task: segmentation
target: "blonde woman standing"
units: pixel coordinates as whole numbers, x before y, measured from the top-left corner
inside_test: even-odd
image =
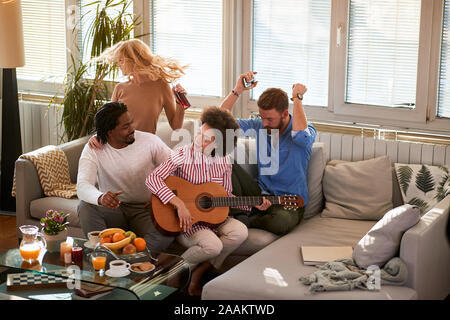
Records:
[[[186,93],[183,87],[178,84],[171,89],[170,84],[184,75],[187,66],[181,66],[176,60],[165,58],[152,54],[149,47],[145,43],[138,39],[129,39],[131,40],[121,41],[112,47],[105,50],[96,60],[104,62],[109,64],[116,63],[123,75],[128,77],[128,81],[117,84],[114,89],[111,100],[112,102],[119,101],[125,104],[134,120],[136,130],[154,133],[156,132],[158,119],[163,109],[170,125],[174,130],[182,127],[184,116],[184,109],[175,98],[174,91]],[[89,145],[96,149],[102,149],[101,144],[94,135],[89,141]]]

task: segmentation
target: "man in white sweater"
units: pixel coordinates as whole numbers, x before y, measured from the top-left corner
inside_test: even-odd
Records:
[[[95,116],[95,124],[97,135],[103,144],[103,150],[94,150],[86,144],[80,157],[77,181],[77,190],[80,201],[78,208],[78,213],[82,229],[85,234],[89,232],[113,227],[117,227],[127,230],[132,230],[136,235],[145,239],[150,250],[164,251],[175,238],[162,235],[155,227],[151,219],[150,213],[151,207],[149,203],[151,199],[151,194],[145,185],[145,179],[158,165],[167,159],[170,154],[170,148],[157,136],[150,133],[135,130],[132,118],[124,104],[120,102],[110,102],[102,106]]]

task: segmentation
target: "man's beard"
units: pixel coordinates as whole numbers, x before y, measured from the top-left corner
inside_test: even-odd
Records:
[[[133,144],[135,142],[135,138],[134,136],[135,132],[133,132],[133,133],[127,136],[127,138],[129,137],[133,137],[131,138],[126,140],[125,143],[129,145]]]
[[[277,130],[281,131],[282,128],[284,123],[283,122],[283,118],[281,118],[279,122],[279,125],[278,126],[274,128],[268,127],[264,127],[264,129],[266,129],[268,134],[270,135],[271,134],[271,130]]]

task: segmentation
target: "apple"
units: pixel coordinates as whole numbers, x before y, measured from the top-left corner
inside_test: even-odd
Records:
[[[136,248],[133,244],[129,244],[125,246],[122,250],[122,254],[128,255],[126,254],[133,254],[137,252]]]

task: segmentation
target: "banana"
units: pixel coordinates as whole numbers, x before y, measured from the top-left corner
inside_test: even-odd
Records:
[[[130,236],[122,240],[114,243],[104,243],[103,245],[116,252],[118,252],[125,246],[131,242],[132,237]]]
[[[112,235],[116,233],[124,234],[126,232],[123,229],[119,228],[109,228],[101,231],[99,235],[100,238],[104,238],[104,237]]]

